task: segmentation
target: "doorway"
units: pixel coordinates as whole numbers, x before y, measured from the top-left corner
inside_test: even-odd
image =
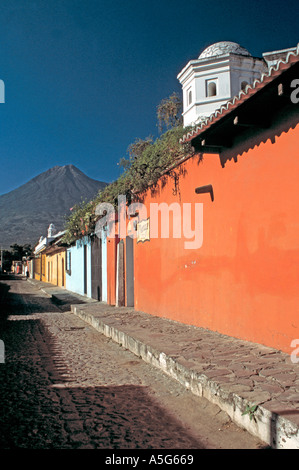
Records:
[[[96,236],[93,239],[91,243],[91,297],[96,300],[101,301],[102,299],[102,269],[101,256],[102,252],[101,247],[101,239]]]
[[[127,303],[125,304],[129,307],[134,307],[134,242],[133,238],[132,238],[128,236],[126,238],[126,297]]]
[[[83,248],[84,252],[83,264],[83,268],[84,286],[84,294],[87,295],[87,245],[84,244]]]

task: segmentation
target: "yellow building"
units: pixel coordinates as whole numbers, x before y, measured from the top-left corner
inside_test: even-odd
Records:
[[[65,287],[65,272],[66,252],[66,248],[60,245],[61,241],[60,239],[53,242],[47,247],[42,255],[42,281],[50,283],[61,287]]]
[[[35,249],[35,257],[33,261],[33,275],[34,279],[44,282],[48,282],[56,286],[65,287],[65,271],[66,249],[62,242],[61,242],[64,232],[54,233],[54,228],[53,224],[50,224],[47,237],[41,237],[38,244]]]
[[[41,263],[41,254],[40,254],[36,256],[35,257],[33,261],[33,278],[40,281],[41,279],[41,268],[42,264]]]
[[[59,251],[52,252],[47,254],[45,262],[46,268],[45,276],[43,276],[42,280],[61,287],[65,287],[65,254],[66,252],[64,248],[60,248]]]

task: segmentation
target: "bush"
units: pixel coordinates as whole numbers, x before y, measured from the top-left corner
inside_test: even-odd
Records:
[[[72,208],[72,213],[67,219],[65,228],[66,232],[64,238],[64,242],[71,243],[77,239],[90,234],[94,231],[96,222],[95,208],[100,202],[110,203],[117,209],[119,195],[125,195],[128,205],[132,202],[137,201],[144,192],[151,187],[155,187],[162,175],[168,174],[174,177],[174,183],[176,187],[180,172],[174,174],[171,168],[182,159],[193,153],[190,144],[181,145],[180,140],[190,129],[182,127],[178,112],[180,104],[176,95],[174,94],[167,100],[163,100],[158,107],[158,117],[160,129],[163,123],[167,128],[173,126],[154,141],[152,136],[145,139],[137,139],[129,147],[127,152],[128,158],[124,158],[119,162],[123,169],[122,175],[115,181],[100,191],[93,201],[88,202],[84,202]]]

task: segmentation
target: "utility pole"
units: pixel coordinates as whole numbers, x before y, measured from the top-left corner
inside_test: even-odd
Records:
[[[1,245],[1,274],[3,271],[3,249]]]

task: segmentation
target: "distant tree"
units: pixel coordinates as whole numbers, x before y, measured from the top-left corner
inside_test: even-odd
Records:
[[[161,133],[164,127],[167,129],[182,125],[182,107],[183,109],[182,101],[178,94],[174,92],[169,98],[163,99],[157,107],[158,127]]]
[[[20,260],[25,256],[29,256],[32,254],[32,250],[31,245],[27,244],[23,245],[19,245],[15,243],[16,244],[10,245],[11,251],[12,260]]]
[[[3,271],[10,271],[12,263],[12,254],[11,252],[7,250],[3,250],[2,254],[3,262],[3,268],[2,266]]]
[[[22,256],[31,256],[33,252],[33,249],[31,245],[29,244],[25,244],[23,247],[23,251],[24,255]]]

